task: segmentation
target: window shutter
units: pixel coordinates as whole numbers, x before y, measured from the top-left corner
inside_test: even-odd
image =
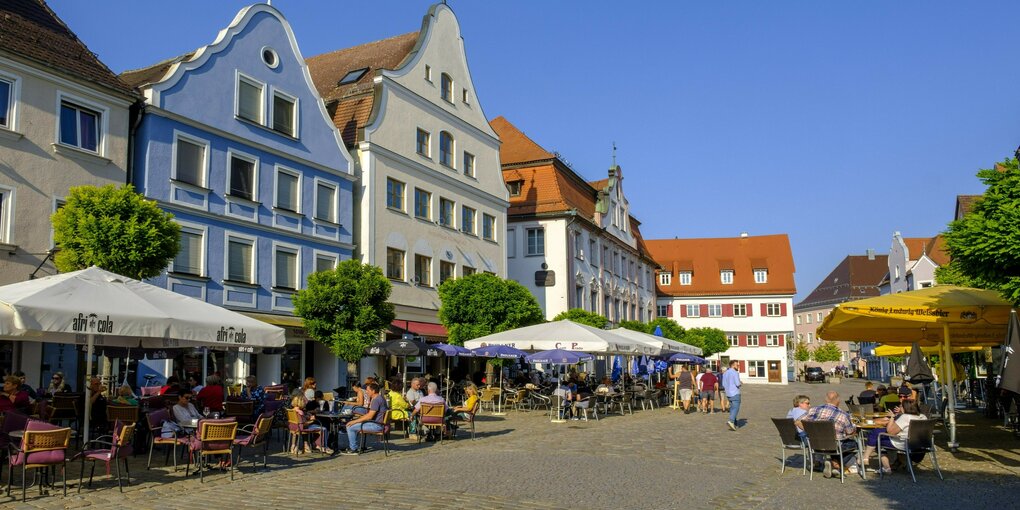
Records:
[[[708,317],[709,315],[708,310],[708,306],[707,304],[703,304],[699,306],[700,314],[701,317]]]
[[[780,315],[782,316],[786,316],[787,314],[787,304],[785,303],[781,303],[780,306]]]
[[[738,335],[738,346],[741,347],[746,347],[747,345],[747,335]]]
[[[761,346],[765,346],[766,344],[765,335],[763,334],[759,334],[757,335],[758,339],[758,345]]]
[[[673,317],[673,306],[674,305],[671,304],[667,305],[667,317]]]
[[[746,373],[746,367],[745,362],[744,360],[740,360],[739,363],[739,371],[743,373]]]
[[[778,345],[780,346],[784,346],[785,335],[781,334],[779,334],[778,337]]]
[[[680,317],[686,317],[687,315],[687,306],[683,304],[681,304],[679,308],[680,308]]]
[[[753,315],[753,303],[749,303],[746,305],[746,309],[747,317],[752,317]]]
[[[722,307],[722,313],[723,317],[733,317],[733,304],[723,304]]]
[[[760,315],[764,317],[765,316],[767,316],[767,304],[765,303],[761,303],[760,306]]]

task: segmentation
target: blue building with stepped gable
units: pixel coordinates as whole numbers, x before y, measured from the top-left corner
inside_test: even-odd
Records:
[[[283,352],[187,352],[167,361],[145,361],[139,368],[139,379],[147,372],[163,377],[194,375],[202,382],[206,374],[221,373],[226,383],[240,384],[246,375],[255,374],[263,385],[315,375],[324,390],[339,385],[346,379],[346,367],[322,345],[305,337],[300,318],[294,317],[292,297],[312,272],[332,268],[353,255],[353,161],[314,86],[289,23],[277,9],[262,3],[243,8],[211,44],[175,58],[121,74],[121,78],[145,97],[132,145],[130,183],[173,215],[181,226],[181,250],[165,272],[150,283],[285,327],[288,343]]]

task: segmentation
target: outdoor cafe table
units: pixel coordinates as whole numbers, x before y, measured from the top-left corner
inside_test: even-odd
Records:
[[[864,415],[852,414],[852,421],[856,427],[857,433],[858,452],[857,454],[859,474],[866,480],[866,475],[867,459],[864,459],[863,455],[866,445],[867,435],[871,430],[878,429],[884,429],[887,425],[883,423],[876,423],[875,419],[888,416],[883,413],[869,413]]]

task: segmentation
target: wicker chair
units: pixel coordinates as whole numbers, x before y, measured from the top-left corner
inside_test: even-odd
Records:
[[[485,405],[489,405],[491,410],[495,411],[496,402],[497,396],[496,390],[489,388],[483,388],[480,395],[479,400],[482,410]]]
[[[107,421],[113,423],[120,421],[127,424],[133,424],[138,421],[139,409],[137,406],[123,405],[108,405],[106,409]]]
[[[132,442],[136,425],[132,423],[126,424],[120,421],[115,421],[112,436],[105,436],[89,441],[85,446],[85,450],[78,454],[82,463],[78,488],[78,492],[81,492],[86,460],[92,461],[88,485],[91,489],[96,462],[101,461],[106,464],[107,474],[111,473],[109,467],[112,460],[116,465],[118,489],[123,493],[123,483],[121,475],[120,461],[123,460],[127,484],[130,485],[129,457],[133,454]],[[109,446],[104,449],[87,449],[94,444]],[[111,437],[110,441],[104,441],[102,437]]]
[[[199,421],[195,436],[190,438],[189,449],[192,455],[189,456],[185,476],[189,474],[192,456],[197,453],[196,466],[200,473],[200,482],[204,482],[204,463],[206,455],[226,455],[232,459],[232,450],[238,427],[236,420],[232,418],[224,419],[204,419]],[[232,481],[234,477],[233,462],[229,468]]]
[[[186,438],[180,438],[175,436],[169,437],[162,437],[162,426],[165,421],[171,420],[170,413],[165,409],[159,409],[145,414],[150,435],[150,445],[147,466],[147,470],[151,468],[151,463],[152,451],[156,445],[162,445],[168,447],[164,464],[165,466],[168,462],[171,452],[173,454],[174,470],[177,471],[177,446],[186,444]]]
[[[384,450],[384,456],[388,456],[388,439],[392,426],[391,415],[392,411],[386,411],[382,425],[383,425],[383,429],[379,431],[361,429],[357,431],[357,434],[364,436],[374,436],[379,437],[383,444]],[[367,437],[361,441],[361,447],[363,451],[367,446]]]
[[[425,434],[420,433],[427,429],[433,430],[438,429],[440,440],[442,443],[445,427],[445,404],[433,404],[421,403],[418,414],[420,427],[419,434],[419,442],[424,438]]]
[[[239,423],[246,424],[252,423],[252,420],[254,401],[226,401],[224,410],[226,417],[235,417]]]
[[[450,423],[459,427],[464,423],[470,423],[471,439],[475,440],[475,416],[479,410],[480,402],[476,401],[470,412],[461,412],[455,413]],[[452,436],[455,440],[457,428],[454,428]]]
[[[26,426],[20,447],[13,444],[9,445],[10,454],[9,463],[7,495],[11,494],[14,467],[22,466],[22,500],[26,502],[27,492],[27,469],[35,469],[36,475],[40,474],[39,469],[60,466],[63,477],[63,489],[66,497],[66,451],[70,443],[71,433],[71,428],[59,428],[51,424],[38,420],[30,420]],[[39,488],[42,495],[43,484],[40,480]],[[42,473],[45,477],[49,470],[43,469]]]
[[[255,424],[250,424],[239,429],[240,437],[235,438],[233,442],[236,450],[236,463],[240,464],[242,460],[241,452],[245,448],[262,448],[264,469],[268,469],[267,459],[270,434],[273,422],[273,417],[271,413],[265,413],[258,418]],[[256,457],[253,456],[252,461],[255,468],[258,472]]]

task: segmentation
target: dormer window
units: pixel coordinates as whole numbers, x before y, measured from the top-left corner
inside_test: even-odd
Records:
[[[361,79],[365,75],[369,68],[365,67],[360,69],[353,70],[344,75],[338,83],[338,85],[344,85],[354,83]]]
[[[720,273],[720,279],[722,284],[733,284],[733,270],[721,270]]]
[[[671,273],[659,273],[659,284],[665,286],[671,285]]]
[[[754,279],[755,283],[760,284],[767,283],[767,278],[768,270],[760,268],[758,269],[754,269]]]
[[[680,285],[692,285],[692,272],[688,271],[682,271],[678,273]]]
[[[512,197],[516,197],[521,195],[521,191],[523,184],[523,180],[518,180],[512,181],[506,183],[507,187],[509,191],[509,195]]]

